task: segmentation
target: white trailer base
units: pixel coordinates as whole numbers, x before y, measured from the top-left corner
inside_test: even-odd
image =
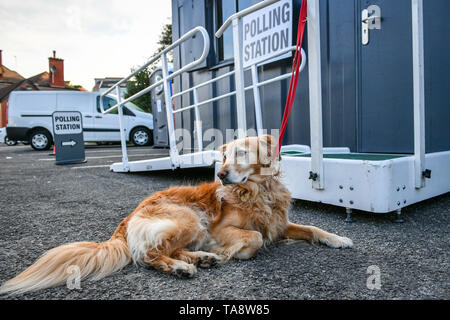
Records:
[[[208,151],[200,151],[176,156],[177,162],[171,161],[170,157],[165,157],[129,162],[124,166],[123,162],[114,163],[110,166],[110,170],[114,172],[141,172],[148,171],[169,170],[179,168],[209,167],[213,167],[216,162],[222,161],[222,156],[220,152],[215,150],[210,150]],[[296,154],[303,154],[311,152],[309,146],[301,145],[291,145],[287,146],[282,146],[281,151],[284,152],[292,152]],[[328,149],[336,153],[346,152],[350,152],[348,148],[325,148],[324,151],[326,153]]]
[[[148,171],[169,170],[179,168],[209,167],[213,167],[216,161],[221,161],[221,154],[217,151],[212,150],[210,151],[204,151],[180,155],[177,156],[178,164],[173,164],[169,157],[165,157],[146,160],[134,161],[129,162],[125,167],[122,162],[114,163],[110,166],[110,170],[114,172],[141,172]]]
[[[281,163],[282,179],[287,186],[293,198],[330,204],[347,208],[348,213],[353,209],[361,210],[376,213],[385,213],[395,211],[399,213],[401,209],[409,205],[446,193],[450,191],[450,151],[427,154],[425,157],[426,169],[431,170],[431,178],[426,180],[425,187],[417,189],[415,185],[414,164],[414,156],[380,155],[367,154],[349,154],[346,160],[346,153],[327,154],[324,149],[324,189],[320,190],[313,188],[310,178],[311,164],[310,154],[283,154]],[[222,163],[216,162],[216,173],[220,167]],[[362,160],[364,158],[373,160]]]

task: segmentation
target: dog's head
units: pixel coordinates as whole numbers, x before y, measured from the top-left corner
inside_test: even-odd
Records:
[[[277,145],[274,137],[270,135],[262,135],[257,137],[249,137],[236,140],[220,147],[223,157],[223,164],[217,175],[220,179],[223,185],[230,184],[241,184],[249,181],[260,182],[267,178],[279,174],[279,166],[280,156],[274,157]]]

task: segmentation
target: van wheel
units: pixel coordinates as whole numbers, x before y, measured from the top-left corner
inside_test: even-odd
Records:
[[[148,129],[144,127],[139,127],[132,130],[130,137],[131,135],[131,141],[137,146],[145,146],[152,145],[153,143],[153,137],[152,132]]]
[[[30,134],[30,138],[29,140],[32,148],[37,151],[46,150],[50,149],[50,148],[52,144],[52,138],[49,132],[45,130],[39,129],[35,131],[34,131]]]
[[[17,144],[17,141],[13,140],[11,140],[7,137],[5,137],[5,144],[9,146],[13,146]]]

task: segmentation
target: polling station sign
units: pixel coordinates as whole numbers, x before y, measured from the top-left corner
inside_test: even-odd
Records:
[[[54,134],[60,135],[67,134],[78,134],[82,132],[82,118],[80,112],[53,112],[53,128]]]
[[[248,15],[243,18],[243,66],[244,68],[275,56],[279,54],[285,48],[292,46],[292,0],[282,0]]]
[[[83,134],[82,117],[81,113],[77,111],[57,111],[52,114],[53,122],[53,129],[55,150],[56,164],[65,164],[86,162],[85,155]]]

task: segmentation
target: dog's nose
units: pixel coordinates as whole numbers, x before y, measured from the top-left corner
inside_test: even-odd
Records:
[[[217,175],[220,179],[222,179],[226,178],[229,172],[226,170],[222,170],[218,172]]]

